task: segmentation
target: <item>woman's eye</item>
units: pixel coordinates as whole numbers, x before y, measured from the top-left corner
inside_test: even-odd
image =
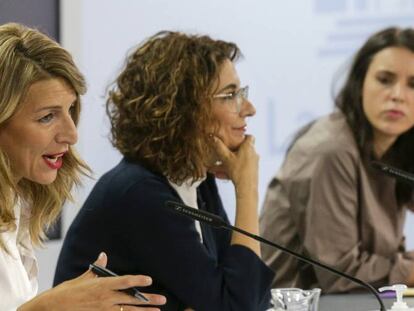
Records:
[[[69,109],[69,112],[73,119],[76,110],[75,107],[75,105],[71,105]]]
[[[38,120],[41,123],[49,123],[53,118],[54,117],[53,113],[51,113],[47,114],[47,115],[43,117]]]
[[[227,94],[226,95],[225,99],[230,100],[234,99],[236,93],[235,92],[231,92]]]
[[[388,84],[392,83],[392,78],[388,76],[384,76],[380,75],[381,76],[377,76],[377,80],[382,84],[384,85],[388,85]]]

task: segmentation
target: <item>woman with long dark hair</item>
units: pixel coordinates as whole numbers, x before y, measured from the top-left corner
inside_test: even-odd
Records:
[[[262,234],[267,238],[325,263],[337,269],[377,286],[396,283],[414,284],[414,253],[405,250],[403,230],[406,210],[414,208],[413,191],[411,187],[372,168],[371,161],[381,161],[413,173],[414,167],[414,31],[410,29],[389,28],[372,35],[356,54],[346,82],[336,98],[336,111],[311,123],[300,131],[289,149],[282,167],[269,185],[260,222]],[[346,280],[298,261],[279,251],[263,247],[264,260],[277,272],[273,285],[277,287],[320,287],[326,292],[340,292],[352,290],[357,286]]]

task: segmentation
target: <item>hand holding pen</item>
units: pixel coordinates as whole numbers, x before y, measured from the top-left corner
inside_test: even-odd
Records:
[[[118,275],[106,268],[98,265],[96,264],[90,264],[89,269],[98,276],[101,277],[117,277]],[[122,292],[124,292],[129,295],[136,298],[141,301],[148,302],[150,301],[135,287],[131,287],[129,288],[119,290]]]
[[[101,278],[90,269],[83,274],[75,279],[67,281],[36,297],[27,303],[18,308],[19,311],[46,310],[75,311],[160,311],[156,306],[165,304],[166,300],[164,296],[155,294],[145,294],[145,296],[140,293],[148,302],[138,295],[139,299],[135,296],[136,292],[132,287],[143,287],[151,285],[152,281],[150,277],[142,275],[126,275]],[[106,253],[101,253],[93,265],[102,268],[106,267],[107,261]],[[127,295],[123,292],[127,289]],[[145,307],[149,305],[154,307]]]
[[[88,275],[92,275],[94,279],[98,281],[95,277],[105,277],[105,279],[97,278],[102,282],[111,281],[119,283],[125,280],[123,285],[120,284],[115,287],[113,285],[112,288],[120,292],[125,293],[128,295],[121,294],[128,302],[117,303],[120,311],[138,310],[153,311],[160,310],[157,308],[143,308],[136,304],[145,305],[149,304],[152,305],[161,305],[165,304],[166,300],[164,296],[155,294],[147,294],[143,295],[136,287],[142,287],[151,285],[152,281],[150,277],[142,275],[130,275],[118,276],[113,272],[106,268],[107,261],[107,257],[105,253],[101,253],[96,261],[90,265],[90,269],[84,274]],[[134,278],[138,279],[138,283],[130,281]]]
[[[65,282],[37,296],[17,309],[20,311],[47,310],[72,311],[156,311],[160,309],[155,307],[144,308],[149,305],[154,306],[165,304],[166,300],[164,296],[156,294],[145,294],[139,293],[149,301],[146,303],[142,297],[137,298],[135,290],[130,289],[134,287],[143,287],[151,285],[151,278],[143,275],[129,275],[108,277],[102,278],[96,276],[98,275],[89,270],[80,276],[74,279]],[[103,268],[107,265],[107,256],[102,252],[93,265]],[[128,290],[127,295],[122,291]]]

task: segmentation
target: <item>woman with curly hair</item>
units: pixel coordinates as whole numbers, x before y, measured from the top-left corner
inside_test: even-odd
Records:
[[[116,86],[110,93],[107,108],[112,127],[112,142],[125,158],[99,180],[68,232],[59,261],[55,281],[60,282],[80,274],[82,266],[91,259],[98,249],[105,249],[111,256],[110,268],[120,273],[139,273],[144,270],[155,279],[151,289],[167,296],[167,304],[162,310],[183,310],[189,308],[197,310],[266,310],[268,306],[270,282],[274,274],[260,260],[260,249],[258,243],[237,233],[232,234],[223,229],[214,229],[182,216],[171,213],[164,205],[166,201],[177,201],[196,208],[217,214],[227,219],[215,181],[215,176],[230,179],[235,186],[236,200],[236,225],[250,232],[258,233],[258,156],[255,151],[253,137],[246,135],[246,118],[255,115],[255,109],[247,98],[248,87],[242,87],[233,63],[240,55],[238,47],[232,43],[212,39],[207,36],[188,35],[176,32],[161,32],[148,39],[129,56],[125,68],[118,78]]]
[[[70,193],[73,186],[79,184],[81,174],[87,174],[89,169],[76,153],[73,147],[77,140],[77,124],[81,106],[80,97],[85,91],[85,82],[68,52],[48,37],[36,30],[18,24],[8,23],[0,26],[0,241],[0,311],[16,311],[57,310],[61,311],[118,310],[124,305],[131,305],[128,310],[142,310],[137,299],[118,291],[131,286],[149,286],[150,278],[142,276],[133,276],[115,277],[110,279],[96,278],[92,271],[87,271],[89,263],[81,267],[81,276],[66,282],[37,296],[37,263],[32,244],[39,245],[44,237],[44,231],[58,216],[65,201],[73,199]],[[94,258],[90,261],[105,267],[107,258],[102,252],[98,259]],[[162,303],[165,299],[156,295],[147,295],[152,304]],[[94,256],[98,258],[99,250]]]
[[[289,149],[282,167],[269,185],[260,221],[262,234],[269,239],[308,255],[350,275],[363,280],[376,287],[398,283],[414,286],[414,251],[406,251],[403,229],[407,209],[414,210],[414,194],[412,186],[387,176],[372,167],[372,161],[381,161],[414,174],[414,29],[387,28],[371,36],[356,54],[343,87],[336,98],[337,111],[321,118],[302,129]],[[278,251],[263,246],[263,255],[267,263],[278,272],[274,280],[274,287],[322,288],[323,292],[345,292],[357,289],[357,285],[347,280],[300,262]]]

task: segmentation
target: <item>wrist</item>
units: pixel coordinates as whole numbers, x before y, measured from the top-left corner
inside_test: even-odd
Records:
[[[257,184],[252,183],[252,184],[247,183],[243,183],[235,187],[235,192],[237,200],[238,199],[242,199],[246,198],[257,199],[258,197],[258,191]]]
[[[46,292],[35,297],[18,308],[17,307],[17,311],[53,311],[50,307],[50,302],[49,295],[47,295],[48,290],[47,292]]]

